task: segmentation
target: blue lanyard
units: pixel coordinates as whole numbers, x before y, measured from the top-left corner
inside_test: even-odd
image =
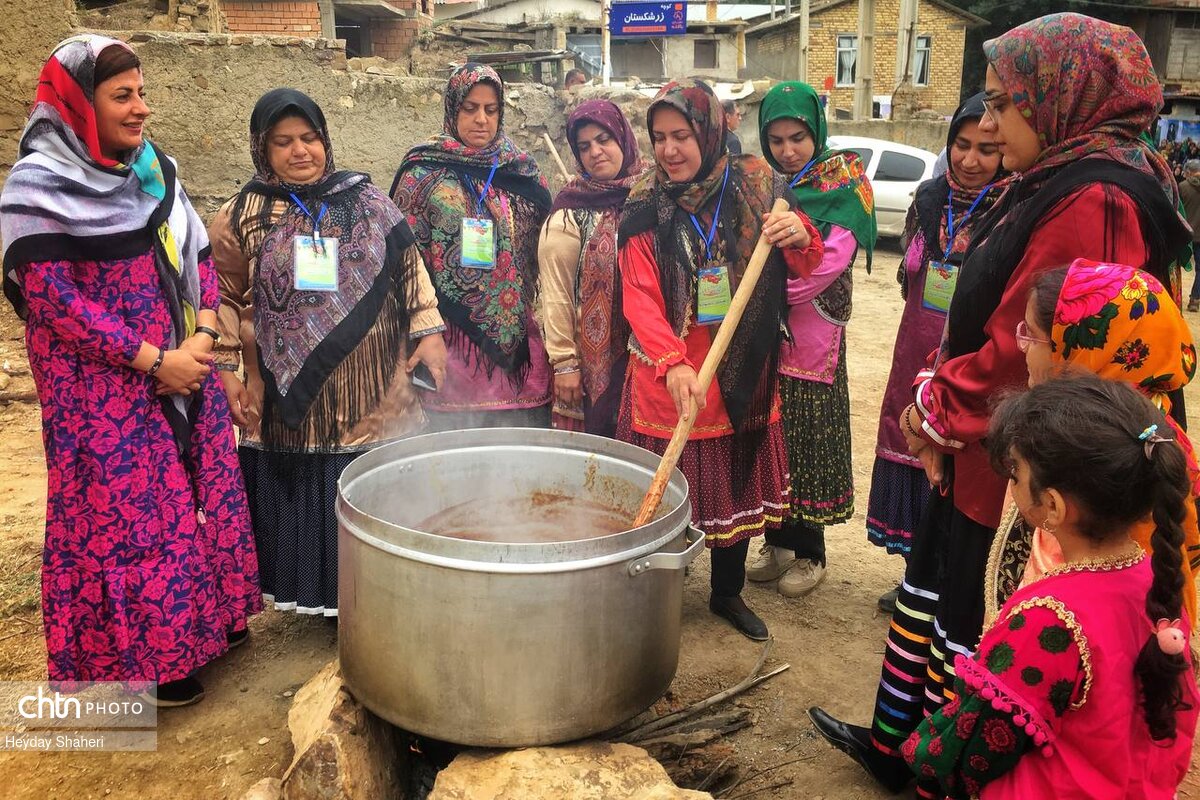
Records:
[[[320,224],[328,209],[328,205],[323,202],[315,218],[309,209],[295,193],[290,193],[291,198],[308,218],[313,221],[313,238],[321,238],[320,233]]]
[[[719,217],[727,182],[729,171],[729,165],[727,161],[723,178],[722,185],[709,230],[706,236],[697,218],[694,214],[689,213],[693,225],[702,238],[705,248],[705,254],[707,259],[711,261],[711,247],[719,221]]]
[[[948,190],[947,213],[947,246],[944,253],[943,262],[947,261],[952,250],[956,235],[988,193],[993,184],[988,183],[980,192],[978,196],[959,221],[959,225],[955,226],[953,214],[953,189]]]
[[[789,184],[789,188],[794,188],[805,176],[816,163],[815,155],[794,178]]]
[[[480,218],[483,212],[486,198],[492,184],[493,178],[498,166],[498,155],[493,161],[490,171],[482,191],[478,193],[475,214],[475,218]],[[475,192],[474,185],[471,192]]]

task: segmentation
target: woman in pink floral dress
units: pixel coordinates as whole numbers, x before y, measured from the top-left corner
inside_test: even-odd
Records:
[[[150,111],[144,104],[140,63],[131,49],[114,40],[86,34],[61,42],[43,68],[35,104],[20,144],[20,157],[0,194],[5,294],[27,323],[27,347],[41,405],[49,485],[43,575],[43,611],[51,681],[152,681],[158,684],[147,697],[159,706],[182,705],[200,700],[204,689],[192,673],[246,638],[246,618],[261,607],[245,496],[226,397],[210,367],[219,295],[204,228],[177,181],[175,164],[141,134]]]

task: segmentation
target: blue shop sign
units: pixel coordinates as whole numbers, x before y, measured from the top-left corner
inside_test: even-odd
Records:
[[[610,13],[610,33],[615,36],[661,36],[682,35],[686,33],[687,15],[686,2],[655,3],[641,2],[619,2],[612,5]]]

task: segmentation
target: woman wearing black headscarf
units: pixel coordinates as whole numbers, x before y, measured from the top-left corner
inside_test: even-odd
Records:
[[[982,92],[965,101],[953,115],[947,139],[948,168],[946,173],[920,184],[906,223],[907,252],[897,277],[905,304],[897,333],[890,376],[884,395],[866,521],[868,539],[891,554],[900,554],[907,560],[920,516],[931,488],[919,460],[908,452],[907,443],[896,421],[912,398],[912,379],[939,345],[959,270],[975,225],[1001,194],[1001,155],[992,135],[980,129],[980,119],[985,115]],[[895,606],[896,589],[880,598],[880,608],[891,613]]]
[[[325,116],[311,99],[296,90],[275,89],[261,97],[251,117],[251,150],[256,176],[220,210],[209,231],[221,282],[220,340],[215,359],[241,433],[240,456],[246,479],[264,593],[278,609],[330,616],[337,615],[337,526],[334,510],[336,483],[343,469],[362,452],[420,429],[425,420],[408,374],[422,362],[439,384],[444,377],[446,354],[434,291],[406,222],[389,198],[362,173],[335,170]],[[245,367],[245,383],[236,374],[240,361]]]

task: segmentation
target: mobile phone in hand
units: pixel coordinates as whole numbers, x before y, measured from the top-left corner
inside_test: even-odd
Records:
[[[417,388],[425,391],[434,392],[438,391],[435,380],[428,366],[423,363],[418,363],[413,370],[411,374],[411,382]]]

